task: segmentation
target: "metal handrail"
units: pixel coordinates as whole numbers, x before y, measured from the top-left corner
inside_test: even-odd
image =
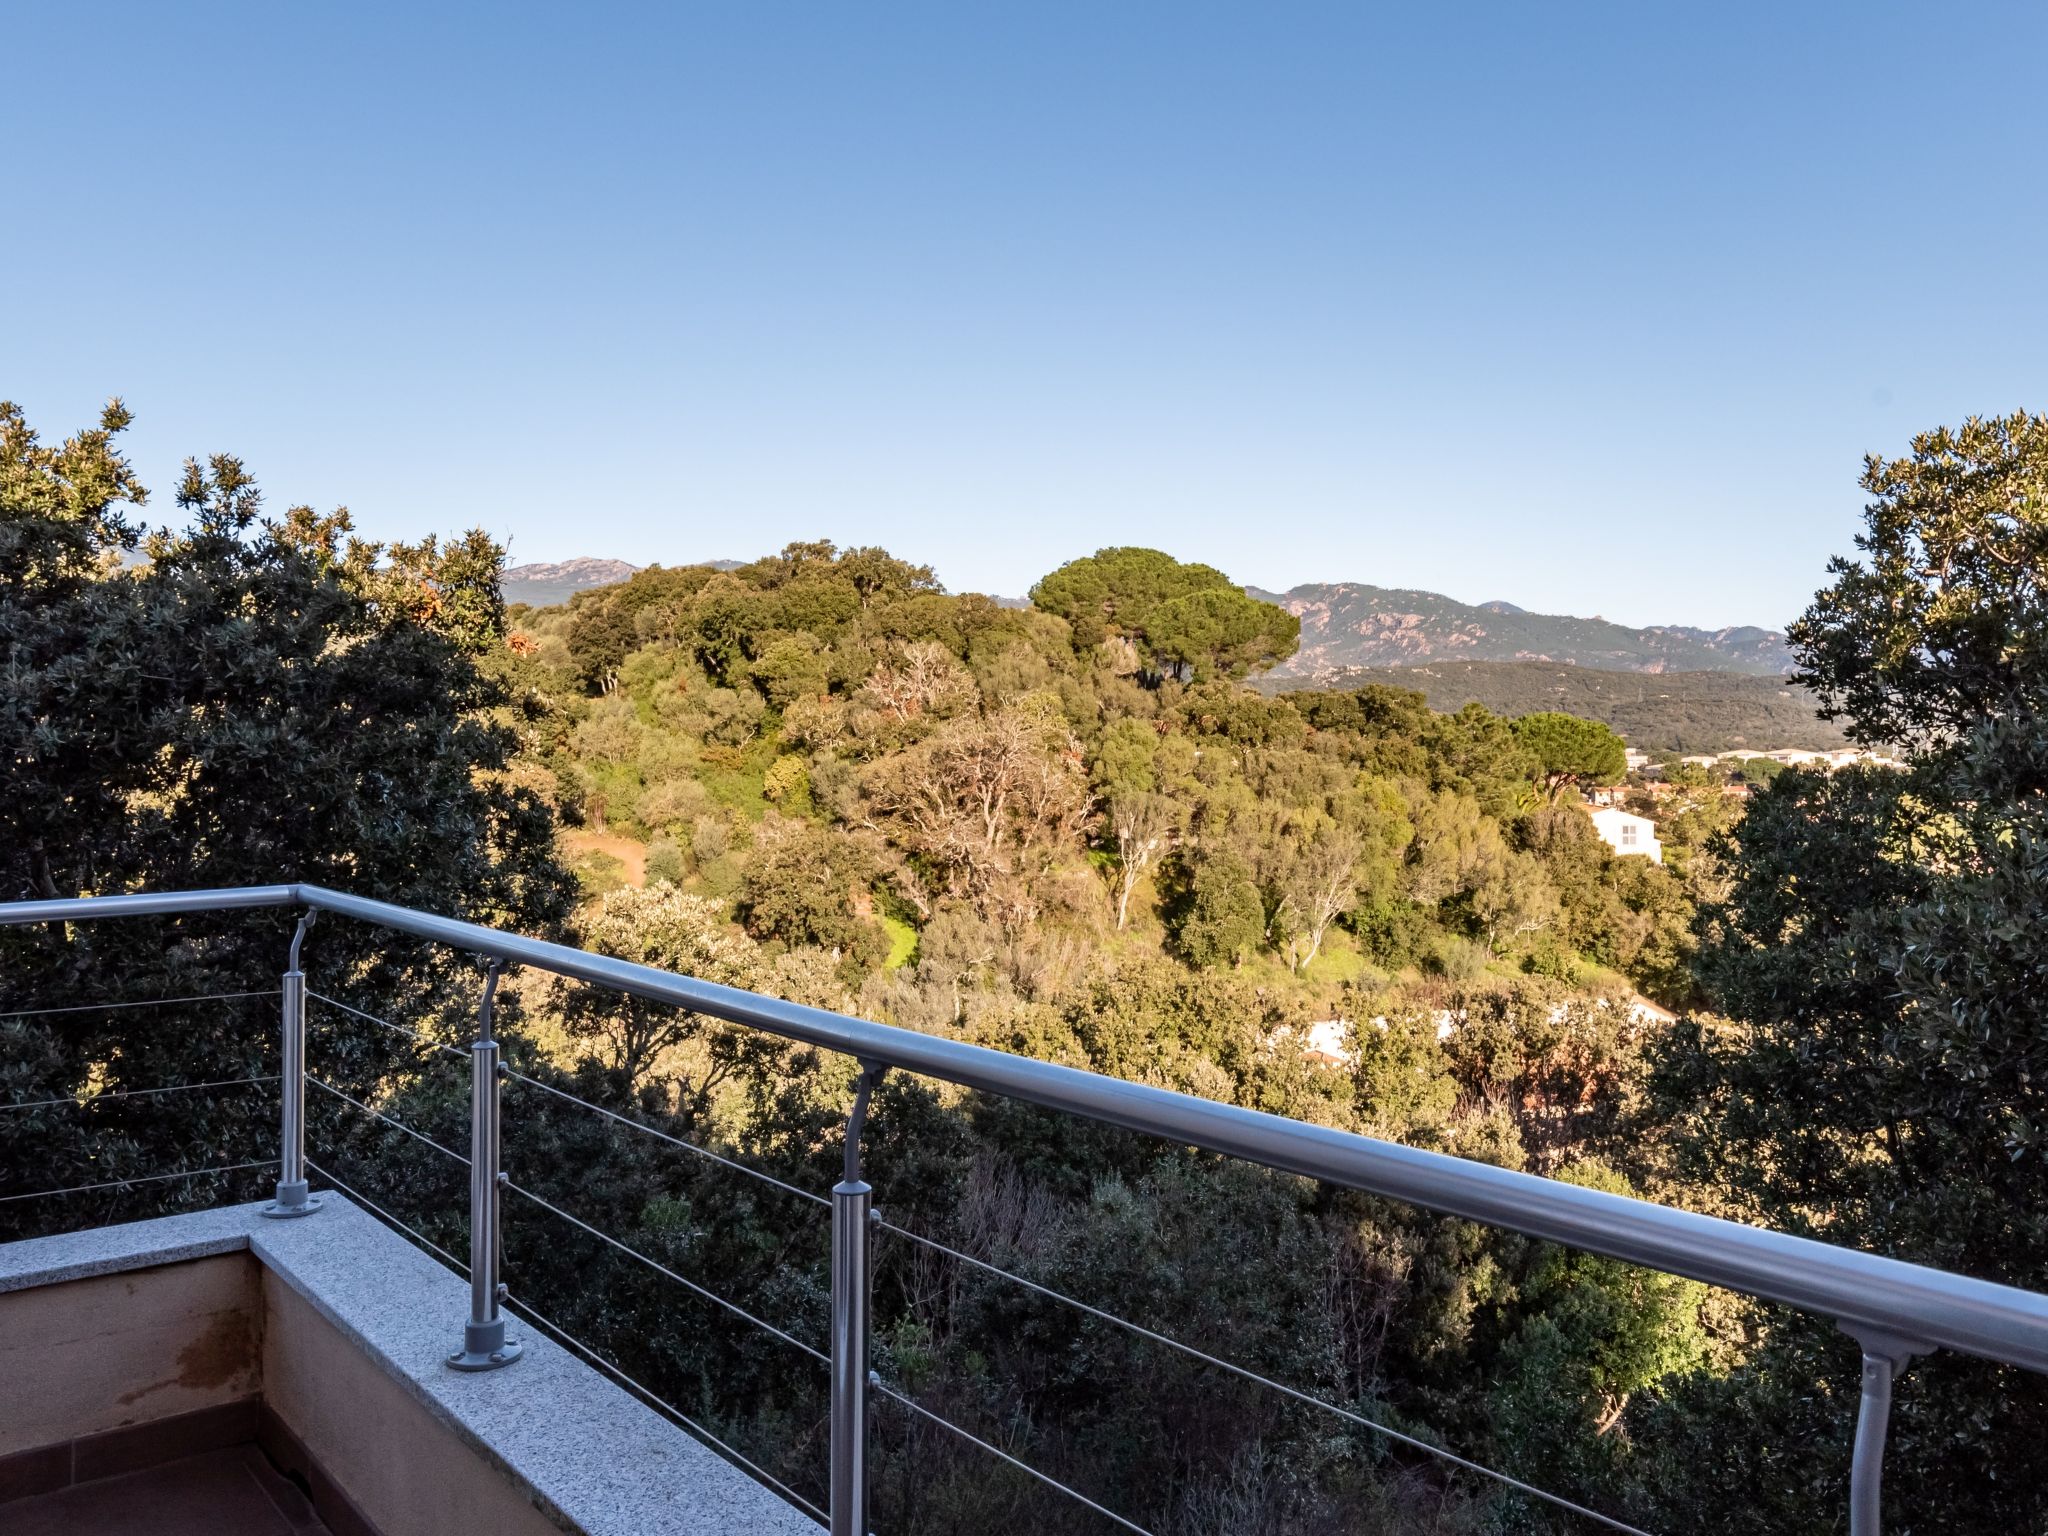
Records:
[[[1865,1358],[1863,1412],[1852,1479],[1852,1524],[1859,1536],[1875,1530],[1877,1468],[1892,1375],[1911,1356],[1942,1347],[2048,1374],[2048,1296],[1857,1250],[1437,1153],[850,1017],[569,947],[307,884],[0,904],[0,925],[290,905],[347,917],[507,964],[525,965],[857,1058],[870,1073],[890,1066],[1659,1270],[1831,1317],[1861,1344]]]
[[[255,891],[112,897],[0,907],[0,923],[203,910],[212,898],[244,897],[219,905],[303,905],[503,961],[529,966],[772,1033],[791,1040],[1413,1204],[1825,1315],[1845,1324],[2048,1373],[2048,1296],[1836,1245],[1434,1152],[847,1016],[576,949],[315,886],[298,884]]]

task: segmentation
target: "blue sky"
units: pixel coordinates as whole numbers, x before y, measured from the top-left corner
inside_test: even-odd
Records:
[[[1836,5],[787,4],[612,6],[43,5],[9,15],[0,389],[54,439],[120,392],[140,414],[130,448],[164,518],[181,458],[224,449],[245,456],[274,504],[348,505],[374,537],[484,525],[527,561],[588,554],[677,563],[827,536],[931,561],[951,588],[1018,593],[1047,568],[1106,543],[1151,543],[1268,587],[1346,578],[1638,622],[1783,624],[1858,527],[1860,457],[1967,414],[2048,408],[2048,200],[2040,60],[2048,55],[2048,6]]]

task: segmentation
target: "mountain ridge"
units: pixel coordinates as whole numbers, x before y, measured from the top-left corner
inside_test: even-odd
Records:
[[[1712,752],[1740,749],[1758,752],[1787,748],[1829,750],[1849,744],[1842,724],[1821,719],[1815,697],[1783,675],[1701,670],[1649,672],[1587,667],[1566,663],[1476,661],[1459,659],[1388,668],[1339,668],[1317,677],[1280,678],[1269,674],[1253,680],[1253,686],[1267,695],[1317,688],[1347,691],[1377,683],[1422,692],[1431,708],[1449,713],[1471,702],[1510,718],[1540,710],[1555,710],[1608,724],[1632,745],[1649,751]]]
[[[501,589],[506,603],[525,603],[534,607],[545,607],[561,603],[577,592],[624,581],[643,568],[622,560],[593,557],[579,557],[559,562],[535,562],[507,567],[501,574]]]
[[[1784,633],[1748,625],[1710,629],[1683,625],[1623,626],[1600,618],[1536,613],[1501,598],[1469,605],[1435,592],[1351,582],[1300,584],[1281,594],[1247,586],[1250,596],[1278,604],[1302,620],[1300,650],[1270,674],[1280,682],[1327,680],[1351,671],[1422,666],[1450,661],[1571,665],[1601,670],[1646,673],[1713,671],[1782,678],[1796,669]],[[574,593],[626,580],[642,567],[623,560],[585,557],[512,566],[503,573],[505,600],[543,607],[566,602]],[[729,570],[739,561],[700,562]],[[1021,599],[996,599],[1006,605],[1023,606]]]
[[[1349,670],[1412,667],[1450,660],[1566,664],[1601,670],[1639,672],[1716,671],[1768,676],[1788,676],[1796,667],[1784,633],[1752,626],[1731,626],[1715,630],[1676,625],[1630,628],[1599,618],[1537,614],[1500,599],[1473,606],[1429,591],[1340,582],[1303,584],[1280,594],[1248,587],[1250,595],[1282,606],[1302,621],[1300,650],[1272,672],[1279,679],[1318,679]]]

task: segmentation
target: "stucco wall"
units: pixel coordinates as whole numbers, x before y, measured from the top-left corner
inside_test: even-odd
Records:
[[[244,1399],[259,1392],[263,1305],[256,1260],[243,1252],[205,1258],[134,1273],[106,1275],[0,1294],[0,1382],[8,1408],[0,1417],[0,1455]]]
[[[267,1405],[300,1437],[311,1455],[383,1536],[445,1536],[452,1532],[488,1533],[492,1536],[558,1536],[559,1528],[538,1510],[508,1474],[470,1447],[277,1275],[265,1269],[260,1286],[267,1322],[262,1341],[263,1392]]]

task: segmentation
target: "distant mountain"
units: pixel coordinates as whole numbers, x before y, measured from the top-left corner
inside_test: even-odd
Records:
[[[1714,630],[1675,626],[1632,629],[1600,619],[1535,614],[1503,601],[1471,606],[1435,593],[1348,583],[1303,585],[1279,595],[1249,588],[1253,596],[1279,604],[1302,619],[1300,651],[1272,674],[1279,679],[1322,679],[1347,668],[1413,667],[1442,661],[1545,662],[1633,672],[1724,671],[1764,675],[1789,674],[1794,665],[1783,633],[1748,626]]]
[[[506,568],[500,580],[506,603],[524,603],[538,608],[561,603],[576,592],[623,581],[642,568],[624,561],[586,557],[551,563],[532,563]]]
[[[525,603],[536,608],[561,604],[577,592],[622,582],[643,568],[621,560],[585,557],[552,563],[533,563],[506,568],[501,578],[503,594],[507,603]],[[737,568],[742,562],[731,560],[697,562],[723,571]]]
[[[1550,709],[1605,722],[1634,746],[1647,751],[1718,752],[1741,748],[1759,752],[1785,748],[1828,750],[1848,744],[1842,726],[1819,719],[1813,695],[1781,676],[1725,671],[1671,671],[1660,674],[1549,663],[1456,660],[1401,667],[1336,669],[1319,679],[1260,677],[1254,685],[1269,693],[1312,687],[1353,689],[1376,683],[1422,691],[1433,709],[1451,712],[1473,701],[1508,717]]]

